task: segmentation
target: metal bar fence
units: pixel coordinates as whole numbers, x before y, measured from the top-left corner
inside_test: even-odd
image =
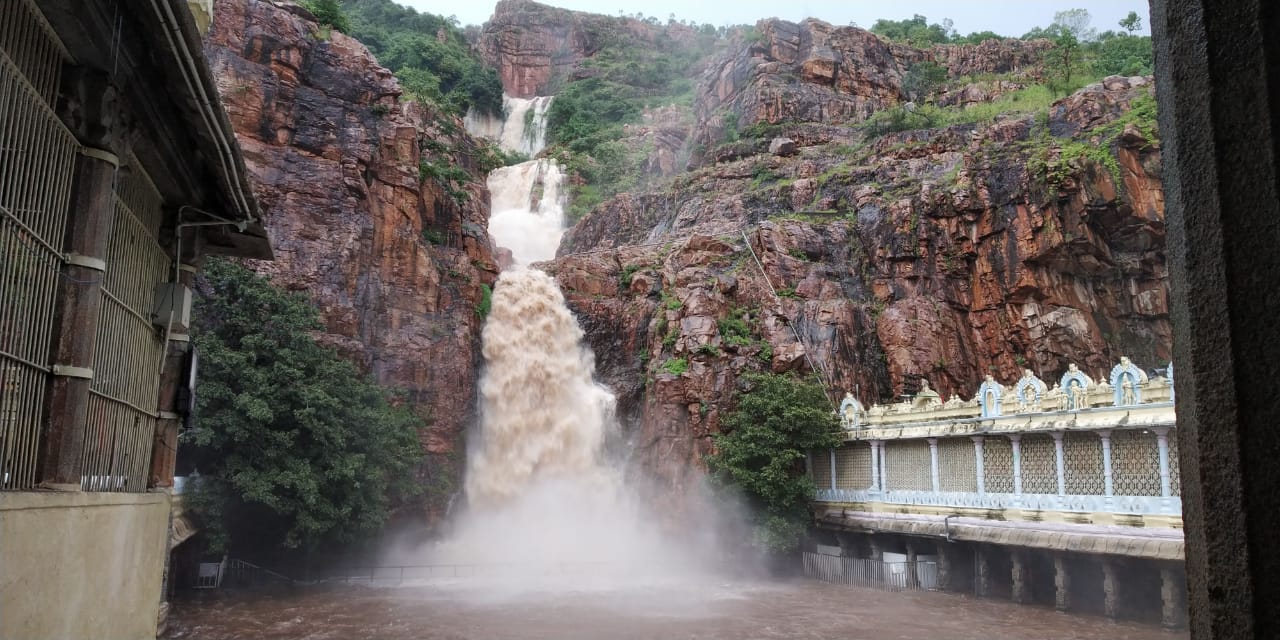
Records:
[[[90,491],[145,491],[153,436],[158,418],[156,407],[159,369],[164,351],[164,336],[156,327],[169,319],[151,318],[156,285],[165,281],[171,261],[157,240],[161,222],[162,198],[136,159],[130,159],[131,174],[117,185],[114,222],[107,252],[107,268],[102,290],[103,301],[98,325],[83,462],[82,489]]]
[[[54,305],[62,259],[60,249],[67,221],[74,161],[79,145],[50,107],[55,95],[63,62],[70,59],[30,0],[0,1],[0,490],[30,489],[36,481],[42,413],[50,371]]]
[[[887,562],[866,558],[855,558],[806,552],[801,554],[804,576],[825,582],[894,591],[921,591],[937,589],[937,561]]]

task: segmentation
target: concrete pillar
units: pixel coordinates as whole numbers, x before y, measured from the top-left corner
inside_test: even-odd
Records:
[[[978,495],[981,495],[985,493],[983,442],[983,436],[971,436],[975,449],[976,486]]]
[[[882,440],[879,441],[880,449],[879,463],[880,465],[880,476],[881,490],[888,490],[887,481],[887,457],[886,442]]]
[[[940,492],[940,472],[938,452],[938,442],[937,438],[928,438],[927,441],[929,446],[931,462],[931,486],[933,492]]]
[[[1114,495],[1113,471],[1112,466],[1112,453],[1111,430],[1102,430],[1097,432],[1101,440],[1103,464],[1104,486],[1104,495],[1109,497]]]
[[[874,534],[868,534],[867,538],[870,556],[870,559],[879,562],[883,560],[883,549],[879,539]]]
[[[1162,626],[1171,629],[1180,629],[1186,626],[1187,616],[1186,584],[1184,575],[1175,568],[1165,567],[1160,570],[1161,580],[1162,614]]]
[[[1012,454],[1013,489],[1015,495],[1021,495],[1023,490],[1022,485],[1021,462],[1020,434],[1013,434],[1008,436],[1011,444]]]
[[[837,475],[836,456],[836,452],[834,448],[829,450],[829,464],[830,486],[833,491],[837,488]]]
[[[66,258],[55,301],[53,369],[45,404],[46,429],[41,452],[41,486],[48,489],[76,490],[80,488],[85,429],[102,294],[108,244],[114,222],[114,185],[116,172],[125,149],[126,128],[119,94],[106,74],[74,66],[64,73],[62,92],[69,97],[59,115],[84,147],[75,161],[67,229],[62,248]]]
[[[1122,588],[1120,583],[1122,568],[1117,560],[1105,556],[1102,561],[1103,578],[1104,614],[1110,618],[1117,618],[1121,616]]]
[[[955,551],[952,543],[940,542],[937,547],[937,585],[939,590],[946,591],[951,591],[954,587],[952,582]]]
[[[1060,611],[1068,611],[1071,607],[1071,576],[1066,556],[1062,553],[1054,553],[1054,562],[1055,608]]]
[[[872,465],[871,474],[871,491],[880,491],[882,486],[882,480],[880,476],[880,452],[879,441],[874,440],[870,441],[871,451],[871,461]]]
[[[1055,456],[1057,480],[1057,495],[1065,495],[1065,461],[1064,434],[1061,432],[1054,432],[1050,434],[1053,437],[1055,445]]]
[[[976,545],[974,550],[975,564],[975,595],[979,597],[988,597],[991,592],[991,585],[990,566],[987,548],[983,545]]]
[[[1011,568],[1011,598],[1013,602],[1024,604],[1031,602],[1031,581],[1029,561],[1026,549],[1014,548],[1010,550]]]
[[[1280,524],[1280,474],[1276,473],[1275,453],[1280,447],[1280,403],[1270,385],[1280,353],[1279,316],[1280,246],[1280,95],[1280,14],[1273,0],[1151,0],[1151,15],[1166,214],[1170,322],[1173,328],[1173,359],[1177,364],[1177,434],[1182,476],[1182,510],[1186,533],[1186,565],[1191,637],[1218,640],[1280,636],[1280,545],[1275,543]]]
[[[906,586],[910,589],[919,589],[920,585],[918,569],[918,555],[916,546],[909,537],[905,542],[906,550]]]
[[[1153,428],[1153,432],[1156,433],[1159,458],[1159,472],[1161,491],[1161,496],[1166,498],[1171,496],[1171,482],[1169,458],[1168,427]]]

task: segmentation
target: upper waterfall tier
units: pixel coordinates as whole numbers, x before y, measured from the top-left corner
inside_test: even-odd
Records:
[[[553,96],[540,96],[529,99],[515,98],[504,94],[503,101],[504,118],[500,120],[491,116],[476,113],[469,110],[464,120],[467,130],[473,135],[487,138],[498,142],[500,147],[507,151],[519,152],[531,156],[535,155],[545,147],[547,115],[553,100]]]
[[[561,191],[563,173],[554,160],[544,158],[494,170],[489,175],[487,182],[491,195],[492,211],[489,224],[489,231],[497,245],[511,250],[514,261],[523,265],[554,258],[564,231],[564,201]]]

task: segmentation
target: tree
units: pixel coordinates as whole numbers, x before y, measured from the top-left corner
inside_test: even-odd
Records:
[[[897,21],[882,19],[875,21],[870,30],[874,33],[890,40],[905,42],[917,45],[924,45],[949,42],[956,34],[951,19],[945,19],[940,23],[930,24],[925,16],[917,14],[911,18]]]
[[[1064,94],[1073,90],[1072,81],[1073,73],[1080,64],[1080,44],[1073,32],[1065,29],[1057,29],[1057,35],[1053,39],[1053,46],[1044,53],[1045,58],[1046,84],[1054,94]]]
[[[422,456],[415,428],[422,422],[406,408],[393,407],[383,390],[330,348],[319,345],[310,333],[322,328],[317,310],[298,294],[285,293],[246,268],[227,261],[210,260],[201,281],[192,334],[200,357],[196,428],[184,435],[184,455],[202,475],[192,501],[214,548],[316,548],[326,543],[348,543],[383,526],[395,498],[414,492],[413,471]]]
[[[706,460],[716,479],[721,485],[736,487],[744,493],[753,512],[755,545],[767,552],[784,553],[794,550],[809,521],[808,506],[815,489],[812,480],[805,475],[805,458],[810,450],[828,449],[840,444],[839,423],[822,386],[818,383],[775,374],[750,374],[745,377],[746,389],[738,394],[736,408],[721,421],[724,433],[715,437],[717,452]]]
[[[1062,32],[1070,33],[1078,42],[1085,42],[1092,41],[1096,36],[1096,30],[1089,27],[1092,17],[1086,9],[1079,8],[1056,12],[1051,28],[1056,28]]]
[[[903,79],[903,89],[910,99],[914,101],[922,100],[934,91],[946,81],[947,75],[947,68],[932,61],[922,61],[913,64],[909,67]]]
[[[1119,21],[1119,26],[1130,34],[1134,34],[1142,29],[1142,19],[1136,11],[1130,11],[1127,16]]]
[[[345,33],[349,33],[351,28],[349,20],[337,0],[303,0],[302,5],[310,11],[321,25],[326,25]]]

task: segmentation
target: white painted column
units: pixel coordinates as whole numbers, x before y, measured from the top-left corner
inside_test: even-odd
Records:
[[[929,445],[931,461],[931,473],[932,491],[936,493],[940,491],[940,476],[937,438],[928,438],[927,441]]]
[[[879,491],[881,486],[880,471],[880,454],[879,441],[872,440],[869,443],[871,447],[871,491]]]
[[[1021,455],[1020,440],[1021,434],[1013,434],[1008,436],[1011,443],[1012,456],[1013,489],[1015,495],[1022,495]]]
[[[1159,472],[1162,497],[1171,497],[1171,481],[1169,460],[1168,427],[1153,428],[1153,430],[1156,435],[1159,455]]]
[[[1064,434],[1061,432],[1055,432],[1051,434],[1054,440],[1055,446],[1055,453],[1057,480],[1057,489],[1058,495],[1065,495],[1065,461]]]
[[[881,451],[879,459],[880,465],[881,491],[887,491],[887,458],[886,441],[879,441]]]
[[[1102,430],[1097,432],[1101,440],[1102,449],[1104,484],[1104,495],[1110,497],[1114,495],[1114,489],[1112,463],[1112,453],[1111,430]]]
[[[976,475],[976,481],[977,491],[979,495],[985,494],[984,465],[983,446],[984,436],[971,436],[975,449]]]
[[[830,472],[830,485],[832,490],[837,489],[837,477],[836,456],[836,452],[834,448],[829,450]]]

